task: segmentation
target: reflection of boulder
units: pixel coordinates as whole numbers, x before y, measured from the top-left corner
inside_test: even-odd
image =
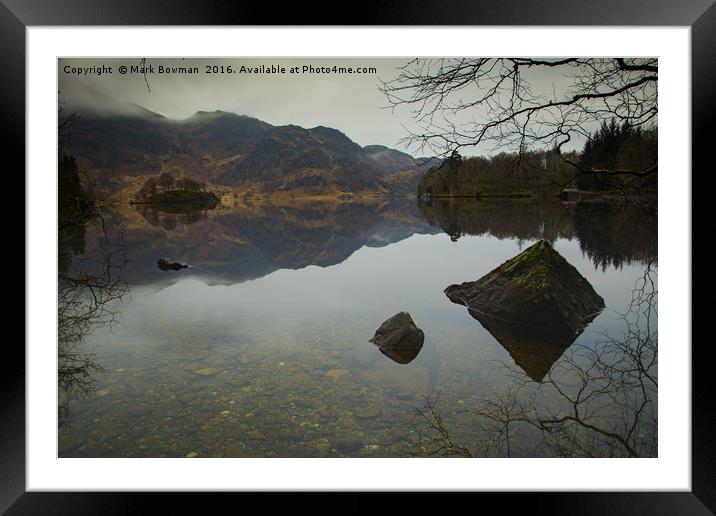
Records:
[[[573,333],[569,331],[561,333],[549,331],[539,328],[501,320],[477,311],[469,309],[469,313],[497,340],[510,355],[516,364],[533,380],[537,382],[542,381],[553,365],[581,332]],[[585,326],[592,320],[586,322]]]
[[[380,351],[385,355],[394,361],[401,364],[406,364],[414,360],[422,348],[424,340],[424,332],[416,326],[410,315],[406,312],[400,312],[385,321],[378,329],[373,337],[370,341],[379,347]]]
[[[476,281],[448,286],[444,292],[451,301],[467,306],[471,310],[483,313],[498,319],[533,327],[559,334],[575,336],[604,308],[604,301],[594,290],[589,282],[543,239]]]

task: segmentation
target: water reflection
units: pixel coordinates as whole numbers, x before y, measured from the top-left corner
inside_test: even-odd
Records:
[[[579,336],[586,327],[588,323],[576,334],[570,331],[560,332],[549,331],[542,328],[499,319],[474,310],[467,310],[495,339],[510,355],[517,366],[533,380],[538,382],[542,381],[554,364]]]
[[[632,204],[585,202],[574,204],[564,204],[548,200],[537,202],[527,199],[493,200],[445,199],[421,200],[419,204],[421,212],[429,223],[442,229],[455,241],[463,235],[490,235],[501,239],[514,238],[525,241],[539,239],[553,242],[560,238],[577,239],[584,254],[590,258],[595,266],[605,270],[609,267],[618,267],[634,263],[655,262],[657,255],[657,213],[654,207],[645,208]]]
[[[413,361],[419,354],[422,347],[422,343],[414,346],[404,346],[397,348],[379,348],[380,352],[398,364],[407,364]]]
[[[156,264],[159,257],[171,257],[179,262],[192,264],[192,275],[201,277],[209,284],[232,284],[261,277],[281,269],[299,269],[312,265],[326,267],[341,263],[362,247],[382,247],[408,238],[414,234],[433,234],[441,231],[424,221],[413,199],[394,200],[374,199],[361,202],[320,202],[300,201],[277,204],[262,202],[243,202],[234,206],[181,214],[160,211],[147,205],[126,206],[119,216],[125,229],[125,240],[130,251],[131,266],[126,271],[128,282],[151,285],[157,281]],[[163,281],[175,281],[165,277]]]
[[[424,428],[416,437],[412,454],[472,457],[480,456],[603,457],[657,457],[658,410],[657,406],[658,380],[657,288],[654,264],[646,263],[641,277],[636,280],[628,310],[622,316],[623,330],[621,335],[602,334],[596,341],[579,343],[558,362],[533,365],[526,362],[538,355],[531,350],[524,361],[520,356],[521,351],[511,354],[524,373],[505,363],[504,369],[511,379],[510,385],[489,396],[476,399],[466,410],[467,420],[462,423],[480,428],[483,436],[469,445],[451,437],[455,429],[444,423],[444,412],[450,410],[436,397],[426,397],[425,406],[416,411]]]
[[[356,202],[286,202],[282,204],[244,202],[233,207],[177,213],[175,208],[161,208],[144,205],[123,208],[118,217],[125,228],[125,238],[132,262],[125,276],[130,283],[150,284],[157,282],[156,265],[158,258],[166,256],[193,266],[192,275],[202,277],[207,284],[231,284],[261,277],[281,269],[299,269],[312,265],[328,267],[342,262],[362,247],[380,247],[399,242],[415,234],[446,233],[455,241],[465,235],[488,235],[501,239],[536,240],[577,239],[583,252],[600,269],[656,260],[656,213],[620,206],[584,203],[564,206],[555,201],[440,199],[417,202],[413,199],[375,200]],[[161,279],[166,282],[175,281],[166,277]]]
[[[136,204],[132,205],[150,226],[161,227],[168,231],[172,231],[178,227],[194,224],[207,218],[208,212],[216,207],[216,201],[208,203],[166,203]]]
[[[577,207],[548,203],[484,202],[420,206],[413,200],[338,203],[245,203],[208,210],[194,222],[154,226],[137,210],[128,206],[112,217],[123,229],[128,261],[120,276],[132,282],[132,301],[123,306],[122,323],[111,332],[101,327],[87,334],[78,351],[95,352],[106,373],[91,376],[97,383],[95,392],[74,404],[77,425],[61,439],[61,455],[92,457],[140,456],[149,457],[396,457],[417,452],[424,443],[405,451],[414,436],[414,410],[440,391],[440,415],[454,442],[478,456],[481,443],[503,439],[483,417],[478,425],[464,413],[478,399],[509,407],[511,392],[526,381],[536,406],[563,410],[560,392],[572,392],[602,331],[621,333],[629,327],[614,316],[627,310],[633,284],[656,236],[646,234],[629,243],[603,229],[587,228],[589,216],[577,221]],[[566,341],[479,321],[444,298],[444,286],[483,275],[539,237],[553,239],[555,248],[593,284],[608,306],[565,352]],[[366,341],[386,317],[401,310],[409,311],[426,334],[423,346],[388,354]],[[510,423],[511,455],[543,455],[556,450]],[[94,236],[72,256],[73,265],[101,271],[106,255]],[[583,437],[574,455],[625,454]],[[646,456],[657,437],[641,419],[642,444],[629,446]],[[163,256],[193,266],[178,273],[161,271],[156,263]],[[614,390],[596,391],[591,399],[603,405]],[[597,415],[587,411],[587,423],[609,431]],[[621,356],[614,346],[599,355],[603,361]],[[541,421],[557,434],[557,424],[543,415]],[[631,380],[622,400],[639,385]],[[443,235],[447,226],[457,242]],[[518,346],[531,338],[529,349]],[[499,454],[496,446],[484,454]],[[542,387],[532,391],[538,377]],[[616,231],[630,228],[623,222]]]
[[[120,232],[118,228],[109,226],[109,213],[99,193],[88,183],[82,184],[75,159],[68,155],[62,155],[59,162],[58,271],[58,418],[60,427],[70,421],[69,405],[72,399],[85,397],[91,392],[93,377],[103,370],[93,353],[80,349],[85,340],[94,330],[111,324],[118,315],[117,301],[127,294],[128,289],[121,273],[126,263],[125,250],[119,238]],[[83,258],[88,251],[88,232],[91,236],[93,260],[88,261]]]

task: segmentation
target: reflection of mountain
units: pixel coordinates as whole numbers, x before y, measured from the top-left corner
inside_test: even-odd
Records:
[[[657,254],[657,213],[644,210],[631,205],[623,206],[604,203],[579,203],[575,205],[565,206],[558,202],[525,200],[521,199],[502,200],[434,199],[427,201],[420,199],[419,204],[420,210],[428,222],[443,229],[455,241],[462,235],[492,235],[498,238],[514,238],[522,240],[543,239],[552,242],[559,238],[578,239],[582,250],[592,260],[596,267],[618,266],[635,262],[655,261]]]
[[[541,381],[566,349],[571,345],[591,321],[586,321],[581,331],[573,333],[568,330],[564,332],[552,332],[539,328],[516,323],[496,318],[475,310],[468,309],[469,313],[497,340],[510,355],[518,366],[534,381]]]
[[[71,150],[78,158],[82,167],[99,173],[100,180],[115,190],[136,188],[137,178],[167,172],[195,180],[228,186],[245,193],[259,194],[289,192],[298,195],[334,195],[347,192],[394,193],[414,193],[419,179],[427,168],[407,154],[380,146],[361,147],[338,130],[320,126],[308,129],[293,125],[275,126],[250,117],[220,111],[210,112],[200,111],[186,120],[171,120],[136,105],[110,104],[103,113],[82,112],[72,128]]]
[[[130,262],[125,271],[125,278],[134,283],[148,283],[178,279],[183,272],[168,277],[156,269],[156,259],[165,256],[192,265],[191,273],[218,283],[234,283],[263,276],[279,269],[298,269],[311,265],[328,266],[340,263],[363,246],[378,247],[402,240],[416,233],[438,233],[436,229],[424,222],[413,200],[396,203],[348,203],[314,202],[278,205],[265,203],[238,205],[231,209],[221,208],[204,213],[183,224],[175,217],[172,224],[161,224],[165,215],[132,208],[123,214],[123,229]]]

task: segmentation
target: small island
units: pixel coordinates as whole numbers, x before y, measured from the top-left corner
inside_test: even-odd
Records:
[[[130,202],[132,204],[185,204],[205,208],[213,208],[219,201],[218,197],[212,192],[206,190],[205,184],[186,178],[175,179],[171,174],[163,173],[157,178],[148,179]]]

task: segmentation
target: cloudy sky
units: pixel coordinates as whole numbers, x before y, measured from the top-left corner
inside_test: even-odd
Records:
[[[308,128],[322,125],[338,129],[360,145],[379,144],[410,151],[398,143],[412,123],[410,109],[387,110],[386,98],[377,88],[379,79],[390,80],[399,74],[398,67],[407,63],[409,59],[375,58],[328,59],[323,58],[221,59],[147,59],[146,64],[155,68],[147,74],[148,88],[142,73],[132,73],[132,67],[140,66],[141,58],[122,59],[59,59],[58,86],[61,100],[71,109],[81,111],[88,109],[113,111],[121,108],[121,103],[134,103],[173,119],[185,119],[198,111],[222,110],[255,117],[275,125],[293,124]],[[375,67],[376,72],[357,74],[326,74],[303,72],[303,66],[324,67]],[[539,89],[564,88],[564,78],[557,74],[550,72],[535,78]],[[240,67],[262,66],[283,66],[287,73],[240,73]],[[159,67],[198,67],[200,74],[159,73]],[[231,65],[235,73],[206,73],[206,65],[226,68]],[[293,67],[297,67],[302,73],[289,73]],[[126,66],[129,73],[120,73],[121,66]]]

